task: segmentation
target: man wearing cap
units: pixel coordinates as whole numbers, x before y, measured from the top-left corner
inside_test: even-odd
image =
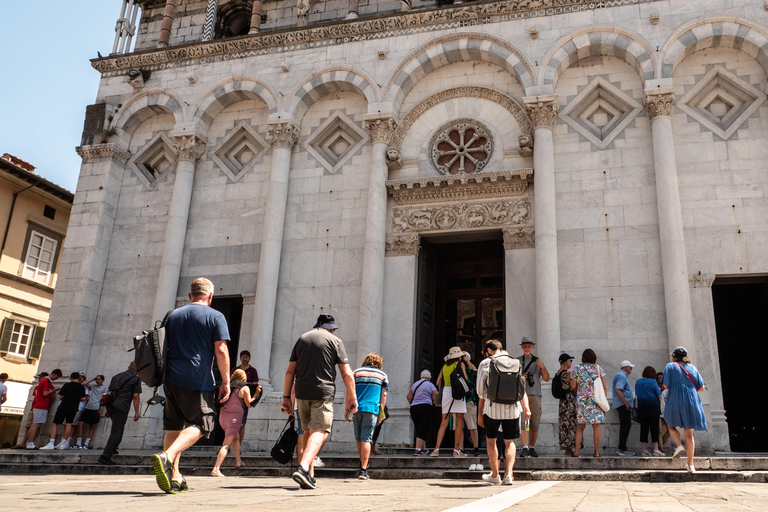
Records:
[[[304,447],[297,471],[291,477],[304,489],[315,489],[317,485],[314,476],[314,461],[325,443],[331,430],[333,419],[333,402],[335,391],[336,365],[338,365],[346,388],[345,409],[345,418],[349,421],[357,410],[358,405],[355,392],[355,383],[342,340],[334,335],[335,330],[339,328],[332,315],[321,314],[313,329],[303,334],[297,341],[292,350],[285,376],[281,409],[285,413],[290,415],[293,411],[291,397],[295,380],[295,394],[299,417],[304,431]]]
[[[62,376],[62,371],[57,368],[52,371],[48,376],[41,378],[39,383],[34,392],[32,408],[33,422],[29,432],[28,442],[26,448],[31,450],[36,448],[35,442],[40,430],[40,425],[46,423],[51,401],[57,390],[51,382],[56,380]]]
[[[550,376],[543,362],[537,357],[532,354],[535,344],[529,337],[523,337],[521,344],[523,355],[518,357],[521,363],[521,370],[527,382],[526,389],[531,413],[528,430],[524,429],[521,432],[522,449],[520,453],[520,458],[530,457],[538,457],[535,447],[542,413],[541,404],[542,400],[541,387],[541,381],[549,382]]]
[[[631,415],[633,400],[633,390],[628,377],[631,373],[634,366],[629,360],[623,360],[620,365],[621,368],[614,378],[612,385],[613,392],[612,405],[613,409],[616,409],[619,417],[620,427],[619,442],[617,454],[621,457],[631,457],[636,453],[628,451],[626,444],[631,427]]]

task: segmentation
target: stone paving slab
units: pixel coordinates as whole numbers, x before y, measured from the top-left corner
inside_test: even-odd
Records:
[[[352,479],[319,479],[317,491],[303,491],[288,477],[188,477],[191,492],[177,495],[166,495],[157,489],[154,478],[149,476],[69,475],[3,475],[0,479],[3,510],[58,510],[67,509],[124,512],[142,510],[173,511],[182,510],[209,511],[232,507],[280,512],[372,511],[377,512],[399,512],[403,511],[438,512],[460,507],[468,511],[486,512],[517,511],[555,512],[648,511],[680,512],[765,511],[768,500],[768,484],[663,483],[601,482],[559,482],[519,502],[515,502],[513,491],[538,484],[517,481],[512,487],[491,486],[482,482],[434,480],[372,480],[365,482]],[[477,502],[493,496],[503,505],[492,507]]]

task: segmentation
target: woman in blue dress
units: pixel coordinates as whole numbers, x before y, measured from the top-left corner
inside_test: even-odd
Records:
[[[706,420],[700,398],[697,393],[705,389],[704,382],[698,371],[690,362],[687,350],[683,347],[677,346],[672,353],[673,362],[666,365],[662,378],[663,384],[669,388],[669,392],[664,413],[664,417],[670,430],[671,436],[676,445],[673,458],[679,458],[684,450],[687,456],[687,466],[689,472],[694,472],[693,460],[695,447],[693,435],[694,430],[702,431],[707,430]],[[683,428],[685,441],[685,448],[683,448],[678,428]]]

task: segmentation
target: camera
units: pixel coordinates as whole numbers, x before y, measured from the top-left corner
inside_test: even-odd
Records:
[[[533,387],[535,383],[534,381],[533,374],[529,372],[530,373],[526,373],[526,381],[529,387]]]

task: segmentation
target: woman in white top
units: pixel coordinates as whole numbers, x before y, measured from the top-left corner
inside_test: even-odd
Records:
[[[466,355],[459,346],[450,348],[449,354],[444,359],[445,363],[437,379],[436,385],[439,389],[441,383],[445,383],[442,395],[442,412],[443,416],[437,438],[435,449],[429,456],[436,457],[439,455],[439,450],[452,413],[455,415],[455,440],[454,444],[453,457],[464,457],[468,456],[461,450],[461,443],[462,437],[458,434],[463,431],[464,415],[466,412],[466,404],[464,399],[453,399],[450,376],[458,364],[466,382],[467,378],[465,361]]]

